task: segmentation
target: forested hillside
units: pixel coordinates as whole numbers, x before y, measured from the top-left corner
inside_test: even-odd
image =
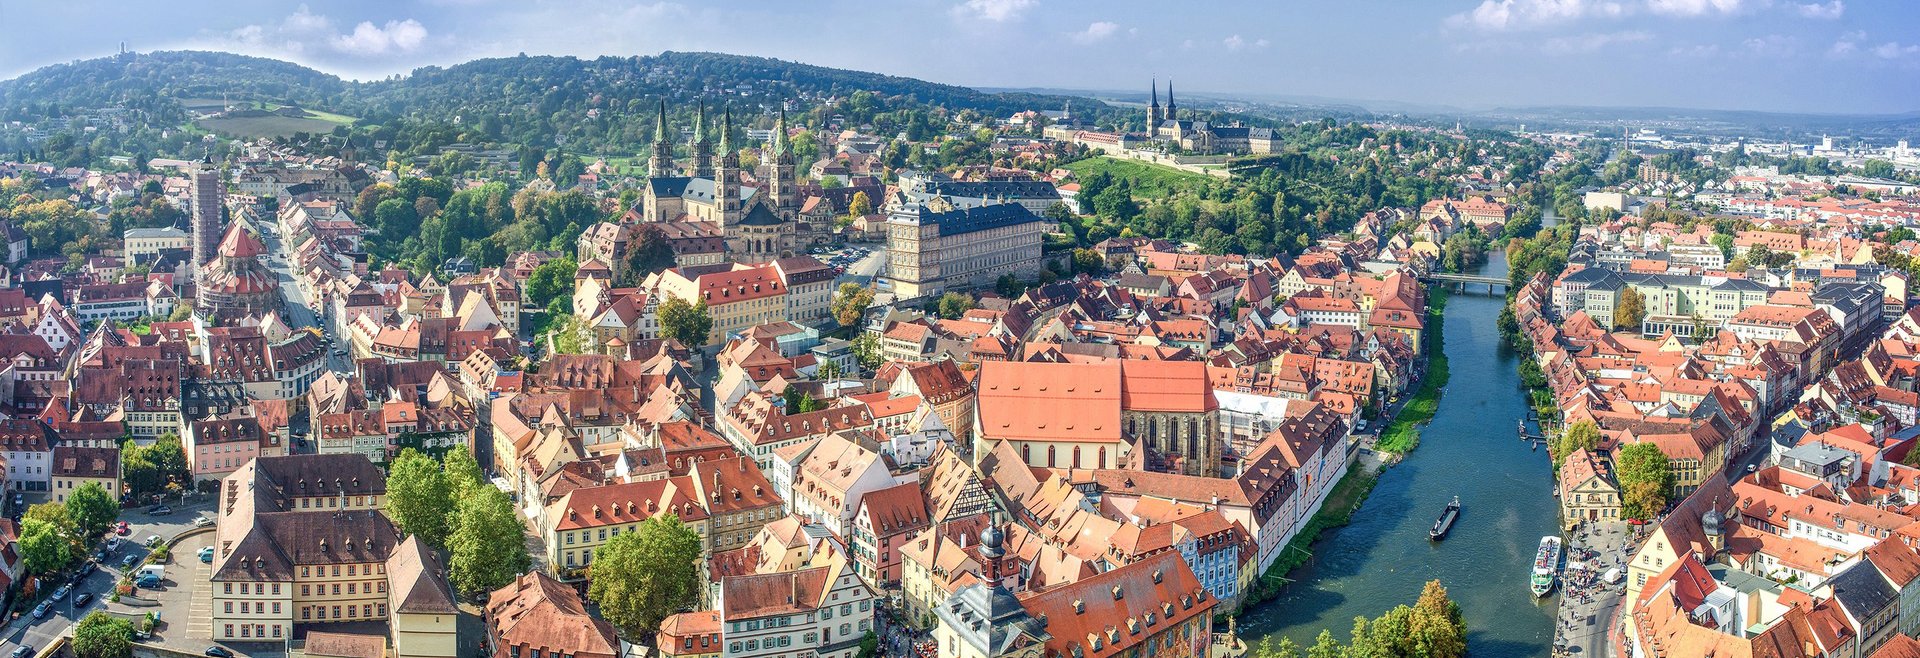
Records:
[[[907,78],[726,54],[668,52],[656,56],[595,58],[524,56],[478,60],[450,67],[423,67],[406,76],[358,83],[282,61],[222,53],[180,51],[123,55],[51,66],[0,83],[0,119],[22,122],[47,134],[73,129],[73,124],[123,123],[128,128],[63,145],[71,152],[46,155],[55,162],[89,158],[111,151],[164,156],[192,146],[176,129],[197,130],[189,109],[210,99],[273,106],[289,104],[357,119],[333,132],[339,137],[361,137],[405,154],[431,153],[452,142],[513,145],[603,154],[638,153],[652,141],[656,103],[665,100],[676,126],[689,126],[699,102],[732,108],[739,127],[767,127],[773,109],[786,105],[799,125],[819,125],[831,115],[852,123],[871,123],[885,132],[946,123],[928,120],[928,112],[1001,116],[1024,109],[1058,109],[1072,99],[1076,113],[1111,122],[1124,120],[1126,114],[1093,100],[1022,93],[990,93]],[[22,134],[12,133],[0,148],[17,152],[31,146]]]

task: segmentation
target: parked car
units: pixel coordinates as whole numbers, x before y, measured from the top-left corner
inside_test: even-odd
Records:
[[[204,654],[209,657],[216,658],[234,658],[233,652],[227,648],[215,645],[217,646],[211,646],[205,650]]]
[[[81,567],[77,570],[75,578],[76,583],[90,575],[97,570],[97,566],[93,561],[83,562]]]
[[[120,564],[121,569],[124,571],[132,568],[137,563],[139,559],[138,555],[129,554],[123,558]]]
[[[157,505],[147,510],[147,514],[151,516],[162,516],[169,515],[173,512],[170,507],[166,505]]]
[[[160,536],[156,535],[149,535],[143,543],[144,546],[151,548],[159,545],[162,541]]]
[[[62,585],[53,592],[51,596],[51,600],[59,600],[64,598],[72,591],[68,585]]]
[[[33,619],[40,619],[44,618],[51,612],[52,600],[48,600],[42,602],[33,609],[32,614]]]
[[[204,515],[202,516],[196,517],[192,525],[197,528],[210,526],[215,523],[213,519]]]
[[[198,556],[201,562],[206,563],[211,563],[213,559],[214,553],[213,547],[210,546],[204,547],[198,552]]]
[[[116,534],[124,536],[130,534],[130,525],[125,521],[119,521],[116,525],[114,531]]]
[[[36,651],[33,647],[26,645],[21,645],[14,650],[11,654],[11,658],[26,658],[35,655]]]
[[[94,601],[95,595],[91,593],[82,593],[75,597],[74,602],[74,606],[77,608],[84,608]]]
[[[122,541],[118,536],[108,538],[105,544],[105,550],[107,553],[111,553],[119,548],[122,542]]]

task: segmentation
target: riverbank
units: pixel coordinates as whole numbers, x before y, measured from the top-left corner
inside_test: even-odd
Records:
[[[1266,585],[1284,584],[1281,593],[1266,603],[1247,606],[1238,617],[1240,636],[1256,647],[1262,638],[1311,646],[1322,629],[1343,637],[1356,617],[1376,618],[1431,580],[1440,579],[1465,618],[1473,658],[1537,658],[1550,654],[1557,598],[1535,599],[1529,590],[1532,561],[1540,536],[1557,532],[1557,501],[1550,495],[1551,470],[1546,460],[1512,435],[1512,424],[1529,410],[1516,371],[1518,355],[1504,345],[1495,321],[1505,306],[1503,298],[1456,294],[1445,302],[1444,344],[1422,337],[1431,357],[1439,352],[1471,373],[1445,383],[1445,403],[1419,431],[1422,445],[1379,474],[1345,525],[1323,525],[1306,552],[1289,549],[1286,555],[1307,560]],[[1427,538],[1435,515],[1457,496],[1463,507],[1452,533],[1444,542]],[[1479,274],[1501,278],[1507,275],[1505,254],[1495,251]],[[1416,384],[1401,396],[1404,403],[1419,388]]]
[[[1450,376],[1448,358],[1444,350],[1444,313],[1448,297],[1444,287],[1429,287],[1426,329],[1422,336],[1422,349],[1428,362],[1418,390],[1382,432],[1375,446],[1376,450],[1403,456],[1418,446],[1420,438],[1419,428],[1430,421],[1438,411],[1440,398]]]
[[[1289,582],[1286,575],[1312,558],[1311,545],[1323,531],[1347,525],[1351,522],[1353,514],[1365,500],[1378,481],[1379,475],[1365,460],[1359,460],[1350,466],[1348,471],[1329,493],[1320,509],[1283,549],[1281,553],[1254,584],[1234,614],[1278,597]]]

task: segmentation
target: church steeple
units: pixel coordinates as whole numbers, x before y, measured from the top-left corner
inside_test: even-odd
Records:
[[[740,196],[738,188],[738,171],[740,164],[738,151],[733,147],[731,115],[730,108],[723,111],[719,137],[719,163],[713,172],[715,203],[721,209],[723,218],[723,227],[737,221],[740,207]]]
[[[713,166],[711,146],[706,130],[706,109],[702,99],[696,118],[692,140],[693,162],[693,176],[705,178],[713,176]]]
[[[1161,107],[1158,96],[1157,77],[1151,81],[1150,86],[1152,100],[1147,113],[1147,132],[1151,138],[1158,135],[1158,131],[1161,120]]]
[[[1165,120],[1172,121],[1177,120],[1176,107],[1174,97],[1173,85],[1170,79],[1168,89],[1168,96],[1166,108]]]
[[[671,137],[667,121],[664,100],[660,100],[658,107],[658,113],[654,139],[648,164],[650,177],[666,177],[672,175],[672,148]]]
[[[776,207],[784,207],[798,202],[793,193],[794,187],[795,156],[787,137],[788,126],[783,106],[779,111],[773,133],[770,148],[771,152],[766,159],[770,164],[769,199]]]

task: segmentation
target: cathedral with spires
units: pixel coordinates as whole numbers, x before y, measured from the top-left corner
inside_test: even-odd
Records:
[[[804,252],[809,245],[823,243],[830,238],[835,205],[826,195],[805,195],[796,174],[796,157],[792,149],[784,110],[780,111],[769,141],[760,154],[760,171],[744,171],[733,135],[735,130],[731,109],[722,111],[717,126],[712,125],[705,104],[700,105],[689,146],[691,160],[678,164],[672,156],[676,133],[668,125],[664,101],[659,106],[655,137],[647,163],[649,175],[639,211],[644,222],[693,222],[698,230],[724,238],[728,259],[737,262],[761,262]]]
[[[1236,155],[1276,153],[1282,149],[1281,136],[1272,129],[1232,125],[1215,124],[1208,120],[1190,117],[1182,120],[1177,111],[1172,82],[1167,86],[1167,100],[1164,110],[1160,103],[1158,83],[1156,79],[1151,85],[1151,102],[1148,107],[1146,121],[1146,135],[1149,140],[1164,144],[1169,148],[1196,155]]]

